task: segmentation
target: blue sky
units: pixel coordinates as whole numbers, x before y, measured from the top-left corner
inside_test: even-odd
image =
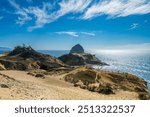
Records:
[[[74,45],[78,43],[82,44],[86,49],[133,49],[137,49],[150,50],[150,0],[0,0],[0,46],[4,47],[10,47],[12,48],[17,45],[23,44],[30,45],[36,49],[55,49],[53,50],[70,49]]]

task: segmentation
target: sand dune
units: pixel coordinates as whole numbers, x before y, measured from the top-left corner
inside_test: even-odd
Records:
[[[0,84],[8,86],[8,88],[4,87],[0,87],[0,99],[9,99],[13,100],[20,99],[29,99],[33,100],[34,99],[39,100],[48,99],[67,100],[93,100],[100,100],[98,99],[105,100],[109,100],[116,99],[121,100],[119,99],[128,100],[133,100],[138,99],[138,94],[133,92],[123,91],[119,91],[115,93],[117,94],[106,95],[88,91],[77,87],[74,87],[73,84],[66,82],[63,80],[59,80],[64,76],[62,75],[56,75],[58,74],[52,75],[47,75],[45,79],[35,77],[27,74],[27,72],[21,71],[9,70],[5,70],[7,71],[0,71]]]

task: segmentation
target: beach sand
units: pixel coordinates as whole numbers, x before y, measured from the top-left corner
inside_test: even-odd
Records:
[[[0,71],[0,84],[3,84],[9,87],[2,88],[1,86],[0,91],[0,99],[3,100],[49,100],[53,100],[51,99],[58,100],[134,100],[138,99],[138,94],[134,92],[124,91],[117,91],[115,94],[107,95],[94,92],[91,92],[87,90],[82,89],[78,87],[74,87],[73,84],[66,82],[63,80],[61,80],[64,74],[62,75],[58,74],[60,75],[54,74],[56,75],[47,75],[44,79],[35,77],[27,74],[27,72],[23,71],[7,70],[3,70],[5,71]]]

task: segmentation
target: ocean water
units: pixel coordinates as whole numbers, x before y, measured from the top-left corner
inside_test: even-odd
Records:
[[[102,61],[107,63],[111,66],[94,66],[94,68],[102,69],[107,70],[123,72],[127,72],[138,76],[139,77],[143,78],[148,82],[148,86],[150,90],[150,52],[144,53],[112,53],[96,52],[91,52],[94,54]],[[56,57],[62,56],[61,55],[69,53],[70,52],[66,50],[64,51],[39,51]]]
[[[51,55],[55,57],[59,57],[65,54],[68,54],[69,52],[69,50],[37,50],[40,52],[46,54]]]
[[[102,61],[107,63],[111,66],[94,66],[94,68],[102,69],[107,70],[123,72],[127,72],[138,76],[139,77],[143,78],[148,82],[148,86],[150,90],[150,53],[119,53],[112,53],[96,52],[91,52],[94,54]],[[58,57],[64,54],[68,54],[70,52],[66,50],[63,51],[40,51],[40,52],[48,54],[53,56]]]
[[[91,52],[94,54],[102,61],[107,63],[111,66],[94,66],[94,68],[102,69],[107,70],[123,72],[127,72],[138,76],[145,79],[148,83],[149,90],[150,88],[150,52],[144,53],[113,53],[97,52]],[[37,50],[40,52],[51,55],[55,57],[58,57],[64,54],[68,54],[70,52],[67,50]],[[0,51],[0,53],[4,53],[6,51],[4,50],[5,51]]]
[[[108,54],[110,53],[105,53],[99,52],[101,53],[95,53],[98,58],[103,61],[109,64],[111,66],[102,66],[104,67],[98,66],[93,66],[96,68],[107,70],[123,72],[127,72],[138,76],[139,77],[143,78],[147,81],[149,89],[150,89],[150,53],[120,53],[121,54],[116,53],[110,54],[112,53]]]
[[[10,50],[0,50],[0,54],[2,54],[9,51]]]

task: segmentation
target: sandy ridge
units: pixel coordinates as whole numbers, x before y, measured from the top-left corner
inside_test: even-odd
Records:
[[[36,78],[33,76],[27,75],[27,72],[22,71],[8,70],[6,71],[0,71],[0,84],[4,84],[8,85],[9,88],[0,88],[0,99],[29,99],[33,100],[34,99],[38,100],[49,99],[57,99],[68,100],[73,99],[71,100],[88,99],[86,100],[91,99],[104,99],[102,100],[111,99],[122,99],[131,100],[138,99],[138,95],[136,93],[125,91],[120,91],[118,92],[114,95],[105,95],[92,92],[78,88],[74,87],[73,85],[62,80],[59,79],[63,76],[59,75],[47,75],[45,79]]]

